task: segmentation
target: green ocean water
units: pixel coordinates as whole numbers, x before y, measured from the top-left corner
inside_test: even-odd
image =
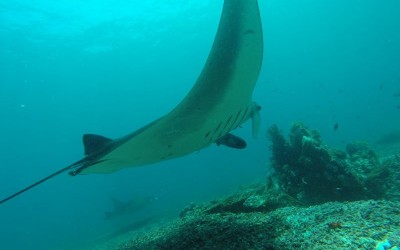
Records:
[[[319,131],[326,142],[335,147],[344,148],[346,143],[355,140],[363,140],[377,146],[385,134],[399,134],[400,121],[400,2],[395,0],[380,1],[364,0],[317,1],[313,0],[297,1],[291,0],[269,1],[259,0],[264,32],[264,63],[253,97],[262,107],[262,134],[256,142],[252,138],[249,124],[234,132],[247,140],[248,149],[240,151],[214,146],[189,156],[141,168],[125,170],[111,175],[93,175],[72,177],[62,175],[0,206],[0,249],[68,249],[94,242],[103,235],[126,226],[123,220],[104,221],[104,213],[112,209],[111,196],[126,201],[136,196],[154,196],[159,200],[130,218],[138,221],[146,217],[173,218],[187,203],[205,201],[228,193],[243,185],[264,180],[268,172],[270,153],[264,131],[274,123],[287,132],[293,122],[300,121]],[[52,1],[0,0],[0,172],[1,198],[6,196],[82,157],[81,134],[94,133],[114,138],[127,134],[169,111],[184,97],[196,80],[208,55],[217,28],[223,1],[105,1]]]

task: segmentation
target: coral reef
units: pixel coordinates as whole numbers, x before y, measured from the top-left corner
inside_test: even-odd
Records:
[[[370,149],[366,143],[358,142],[348,144],[345,152],[328,147],[321,139],[319,133],[315,130],[311,130],[301,123],[294,123],[291,129],[289,140],[286,140],[275,124],[268,131],[268,137],[272,142],[272,154],[271,165],[275,171],[273,178],[276,178],[282,191],[297,199],[302,203],[307,204],[318,204],[330,201],[352,201],[364,199],[379,199],[384,198],[386,187],[386,181],[389,176],[389,172],[387,166],[379,163],[377,155]]]
[[[386,181],[384,185],[385,189],[385,199],[391,200],[395,200],[400,201],[400,191],[399,193],[400,187],[400,151],[398,151],[398,153],[391,156],[387,157],[383,160],[382,165],[384,168],[388,169],[389,173],[389,177],[384,179]]]
[[[333,202],[306,208],[298,207],[279,208],[274,211],[265,213],[261,212],[229,212],[215,213],[211,212],[213,204],[192,207],[189,213],[165,227],[154,230],[150,232],[140,234],[130,241],[119,246],[118,250],[149,249],[283,249],[341,249],[373,249],[382,241],[390,241],[392,247],[400,244],[400,202],[368,201],[359,201],[346,203]],[[226,206],[230,207],[231,203],[227,200]],[[221,200],[217,202],[222,206]]]

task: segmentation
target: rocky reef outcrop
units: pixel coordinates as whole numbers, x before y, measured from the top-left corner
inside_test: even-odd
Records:
[[[270,250],[301,249],[378,249],[383,244],[393,246],[400,245],[400,202],[378,201],[359,201],[346,203],[334,202],[308,207],[290,207],[280,208],[270,212],[214,212],[215,204],[196,206],[191,206],[182,217],[164,227],[144,233],[140,233],[133,239],[120,245],[117,250],[156,249],[264,249]],[[228,208],[224,211],[229,211],[232,206],[231,199],[215,201],[221,210],[225,201]]]
[[[272,152],[271,165],[275,171],[274,175],[270,178],[276,179],[280,189],[300,202],[307,205],[314,204],[318,204],[330,201],[353,201],[367,199],[381,199],[387,197],[388,181],[391,171],[387,164],[381,164],[377,155],[369,147],[367,143],[363,142],[355,142],[351,143],[346,146],[346,151],[331,148],[323,142],[319,134],[316,130],[309,129],[301,123],[295,123],[292,127],[288,139],[285,139],[278,127],[274,125],[268,131],[268,137],[272,143],[271,148]]]

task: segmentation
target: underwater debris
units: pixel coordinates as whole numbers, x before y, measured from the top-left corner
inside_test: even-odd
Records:
[[[328,147],[321,139],[318,131],[309,129],[301,123],[294,123],[289,134],[289,140],[285,139],[275,124],[267,132],[267,136],[272,142],[271,148],[272,152],[271,165],[275,171],[272,177],[277,179],[280,189],[301,202],[308,205],[313,204],[317,204],[330,201],[352,201],[364,199],[383,199],[386,188],[385,180],[390,176],[386,166],[379,163],[378,157],[369,147],[366,143],[360,142],[351,143],[347,145],[346,152]]]

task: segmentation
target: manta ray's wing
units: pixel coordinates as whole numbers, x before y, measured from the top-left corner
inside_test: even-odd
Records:
[[[200,75],[195,84],[188,94],[171,112],[136,131],[124,137],[114,140],[99,135],[87,135],[83,137],[86,157],[52,174],[14,194],[0,201],[0,204],[40,184],[65,171],[70,171],[70,175],[97,173],[111,173],[124,168],[146,165],[186,155],[199,150],[208,146],[225,136],[234,138],[228,134],[250,118],[253,118],[253,131],[257,132],[259,125],[259,116],[253,113],[253,107],[252,94],[261,68],[263,53],[263,38],[260,15],[257,0],[225,0],[217,33],[210,54]],[[239,140],[233,140],[233,146],[242,147]]]

